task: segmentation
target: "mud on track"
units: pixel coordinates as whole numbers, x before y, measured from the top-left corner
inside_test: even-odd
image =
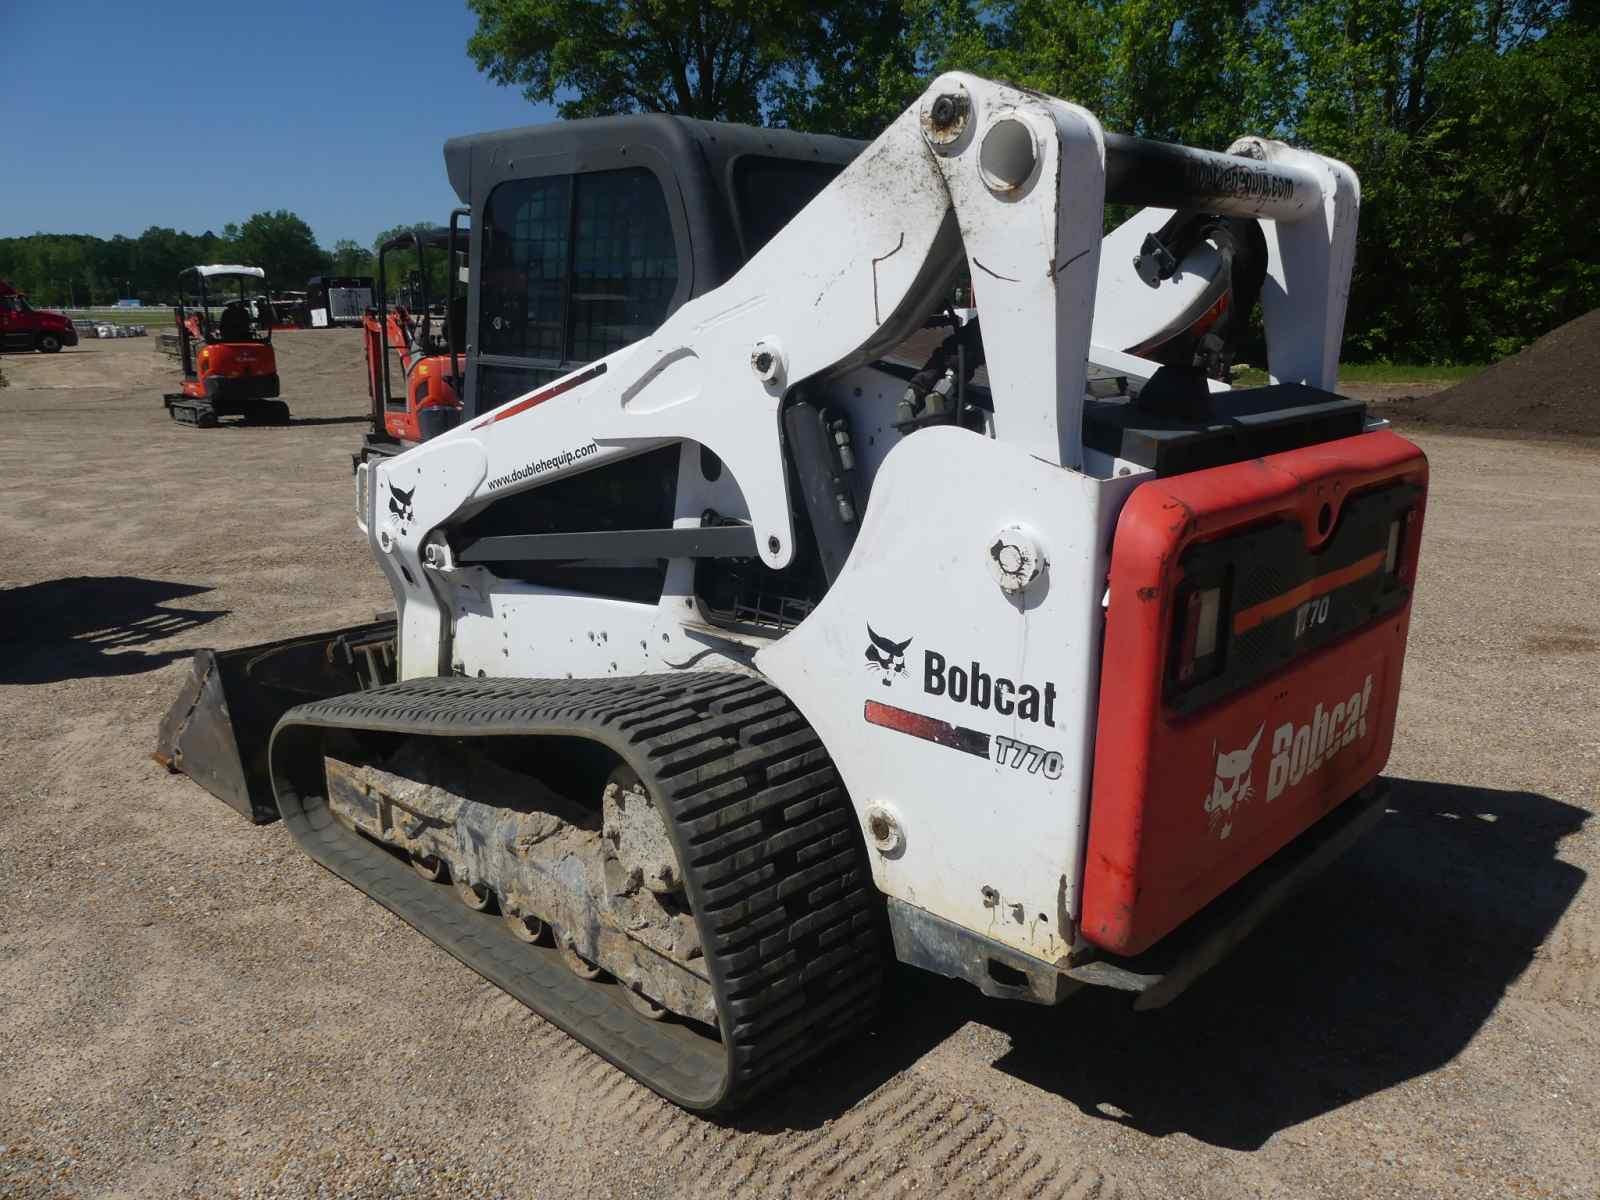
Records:
[[[605,1065],[300,855],[280,826],[258,828],[148,759],[157,722],[197,645],[233,646],[363,620],[390,602],[353,527],[349,459],[366,407],[356,335],[315,331],[278,337],[284,395],[297,421],[288,429],[178,429],[159,404],[173,371],[148,340],[90,342],[54,357],[7,355],[0,404],[0,1123],[0,1196],[947,1196],[1016,1197],[1595,1196],[1600,1189],[1600,834],[1592,817],[1600,771],[1600,456],[1591,445],[1420,433],[1435,483],[1394,759],[1395,808],[1374,835],[1172,1010],[1134,1016],[1116,996],[1084,995],[1053,1011],[998,1004],[941,979],[897,972],[879,1028],[735,1123],[688,1118]]]

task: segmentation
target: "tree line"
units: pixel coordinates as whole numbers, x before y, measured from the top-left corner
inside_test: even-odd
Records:
[[[220,235],[209,230],[198,235],[153,225],[137,237],[45,234],[0,239],[0,279],[6,279],[40,306],[83,307],[112,304],[121,299],[138,299],[146,304],[166,304],[176,301],[178,273],[187,267],[205,263],[238,263],[263,267],[274,291],[302,290],[308,278],[317,275],[370,275],[374,273],[375,252],[348,238],[337,241],[330,251],[319,246],[310,226],[294,213],[282,210],[254,214],[241,224],[227,223]],[[400,226],[377,235],[373,249],[390,237],[412,226]]]
[[[1087,106],[1111,130],[1219,149],[1246,132],[1278,137],[1349,162],[1362,179],[1360,244],[1346,328],[1348,358],[1470,362],[1496,359],[1600,302],[1600,0],[468,0],[478,19],[468,51],[483,72],[570,117],[656,110],[862,137],[876,136],[942,69],[963,69],[1038,89]]]
[[[1219,149],[1246,132],[1282,138],[1351,163],[1363,184],[1360,239],[1344,349],[1351,360],[1488,362],[1600,304],[1600,0],[469,0],[478,22],[467,51],[485,73],[572,117],[655,110],[872,138],[942,69],[964,69],[1059,95],[1095,111],[1108,129]],[[99,304],[130,295],[151,303],[171,300],[178,270],[200,261],[243,261],[264,267],[278,289],[300,288],[311,274],[372,274],[373,252],[348,239],[324,251],[302,219],[280,209],[198,236],[154,226],[135,238],[53,235],[0,239],[0,273],[44,304]]]

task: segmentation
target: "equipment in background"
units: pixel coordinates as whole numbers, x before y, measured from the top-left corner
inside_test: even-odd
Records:
[[[0,279],[0,350],[35,350],[45,353],[57,353],[64,347],[77,346],[79,334],[72,321],[58,313],[34,309],[28,302],[25,295],[5,280]]]
[[[307,293],[290,291],[273,295],[270,301],[273,313],[273,326],[275,330],[309,328],[310,320]]]
[[[259,821],[280,816],[301,848],[490,980],[673,1102],[699,1112],[736,1107],[872,1020],[890,957],[1010,1000],[1053,1006],[1087,985],[1125,991],[1140,1009],[1167,1004],[1383,815],[1382,771],[1393,736],[1428,481],[1422,453],[1333,388],[1357,225],[1359,186],[1343,163],[1255,137],[1218,153],[1109,134],[1081,107],[962,73],[945,73],[871,144],[656,115],[575,121],[451,140],[445,168],[471,219],[464,337],[442,322],[460,422],[397,453],[357,455],[354,517],[396,601],[396,621],[197,658],[194,677],[162,726],[161,757]],[[368,345],[420,366],[441,357],[427,298],[372,317]],[[1223,382],[1252,288],[1260,288],[1271,385],[1237,390]],[[949,305],[963,271],[981,296],[977,316]],[[1102,238],[1106,202],[1138,210]]]
[[[250,423],[285,424],[289,419],[289,408],[279,397],[279,379],[271,338],[274,316],[264,270],[255,266],[216,264],[190,267],[179,273],[179,304],[174,310],[176,333],[162,337],[162,350],[174,339],[184,381],[179,392],[164,394],[164,402],[174,421],[198,427],[215,427],[221,417],[238,416]]]
[[[425,231],[408,231],[389,240],[379,248],[377,266],[377,304],[363,318],[365,358],[373,423],[353,461],[356,467],[374,457],[392,456],[457,425],[461,411],[462,356],[467,298],[458,286],[466,268],[466,238],[471,235],[459,224],[467,209],[454,210],[449,226]],[[413,251],[416,265],[404,273],[400,300],[389,305],[391,256]],[[444,263],[445,296],[433,296],[431,267],[441,255]],[[396,380],[391,365],[399,366]]]
[[[373,303],[373,277],[336,277],[314,276],[307,281],[306,305],[310,328],[325,328],[360,325],[367,310]]]

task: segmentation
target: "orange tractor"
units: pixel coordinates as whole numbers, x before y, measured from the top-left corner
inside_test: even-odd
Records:
[[[279,396],[279,380],[271,337],[273,317],[265,272],[259,267],[219,264],[192,266],[179,274],[179,303],[175,310],[177,353],[181,361],[183,378],[180,392],[164,394],[163,400],[174,421],[199,427],[215,427],[223,416],[239,416],[252,423],[285,424],[289,419],[289,409]]]
[[[390,239],[378,249],[376,306],[368,310],[363,322],[366,365],[372,408],[372,426],[354,460],[357,465],[372,458],[393,456],[456,426],[461,416],[462,351],[467,297],[458,284],[466,253],[465,232],[458,223],[466,210],[455,211],[448,227],[410,231]],[[407,272],[395,303],[389,304],[390,255],[414,251],[416,266]],[[429,267],[437,268],[439,253],[444,255],[445,296],[441,300],[433,296],[437,286]],[[397,390],[391,358],[398,359],[399,386]]]

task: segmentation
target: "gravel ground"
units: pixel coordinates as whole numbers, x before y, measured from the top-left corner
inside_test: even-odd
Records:
[[[157,723],[199,645],[233,646],[364,620],[390,600],[352,525],[348,452],[362,430],[363,392],[356,335],[307,331],[278,337],[291,428],[196,431],[172,426],[157,399],[173,373],[148,341],[90,342],[54,357],[8,355],[0,409],[0,643],[0,1197],[897,1195],[1198,1197],[1600,1197],[1600,906],[1590,877],[1600,860],[1594,811],[1600,774],[1600,457],[1593,442],[1505,441],[1421,431],[1435,479],[1395,753],[1393,811],[1373,834],[1171,1010],[1134,1015],[1118,997],[1088,993],[1053,1011],[986,1001],[962,986],[901,972],[879,1030],[734,1124],[700,1121],[666,1105],[546,1025],[298,853],[281,826],[256,827],[149,759]]]

